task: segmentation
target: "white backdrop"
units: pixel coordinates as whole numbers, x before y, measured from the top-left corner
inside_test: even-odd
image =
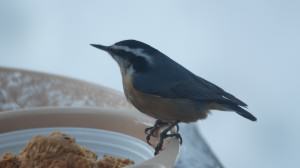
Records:
[[[226,167],[234,168],[273,167],[295,167],[299,158],[300,140],[300,113],[296,106],[300,103],[300,82],[299,78],[300,54],[300,22],[299,1],[285,0],[220,1],[214,0],[202,1],[132,1],[60,0],[45,1],[29,0],[19,1],[14,0],[0,1],[0,66],[23,68],[47,72],[69,76],[108,86],[122,91],[120,74],[117,65],[107,54],[89,46],[90,42],[108,45],[126,39],[135,39],[143,41],[157,48],[195,73],[215,83],[248,103],[249,109],[259,119],[255,124],[233,113],[214,112],[204,121],[199,121],[200,128],[212,148]]]

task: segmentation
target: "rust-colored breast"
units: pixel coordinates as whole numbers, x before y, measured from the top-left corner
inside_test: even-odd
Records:
[[[195,121],[199,119],[204,118],[207,116],[208,109],[206,107],[202,107],[196,102],[190,100],[182,99],[173,99],[165,98],[155,95],[147,94],[139,91],[135,89],[133,85],[131,75],[123,75],[123,85],[125,94],[128,100],[140,111],[157,119],[168,121],[173,121],[178,120],[186,122],[190,122]]]

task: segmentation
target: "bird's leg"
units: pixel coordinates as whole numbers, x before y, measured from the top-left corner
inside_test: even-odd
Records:
[[[178,125],[179,121],[177,121],[173,123],[168,126],[164,131],[160,133],[160,138],[159,142],[155,148],[155,153],[153,154],[157,155],[162,148],[163,144],[165,139],[169,137],[175,137],[179,139],[180,140],[180,144],[182,144],[182,138],[178,131],[179,130],[179,126]],[[176,132],[177,133],[173,133],[169,134],[168,133],[175,125],[177,129]]]
[[[169,124],[166,122],[164,122],[160,120],[156,120],[156,121],[154,125],[154,126],[146,128],[145,130],[145,134],[147,134],[146,139],[148,144],[151,145],[153,145],[150,143],[151,135],[152,137],[154,133],[159,130],[162,126],[167,125]]]
[[[178,126],[179,120],[175,126],[176,126],[176,133],[180,132],[179,131],[179,124]]]

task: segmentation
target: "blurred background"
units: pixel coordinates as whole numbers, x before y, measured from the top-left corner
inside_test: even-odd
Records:
[[[122,91],[121,78],[117,64],[107,54],[89,46],[90,42],[108,45],[124,39],[136,39],[147,43],[158,49],[196,74],[218,85],[237,96],[249,105],[249,111],[258,118],[258,122],[251,122],[233,113],[213,112],[206,120],[198,122],[199,127],[204,136],[225,167],[236,168],[245,168],[262,167],[267,168],[296,167],[300,154],[300,121],[300,113],[296,106],[300,103],[300,81],[299,77],[300,63],[300,10],[300,1],[286,0],[258,0],[244,1],[232,0],[224,1],[212,0],[176,1],[172,0],[160,1],[143,1],[133,0],[129,1],[61,0],[42,1],[34,0],[1,0],[0,5],[0,66],[28,69],[63,75],[77,78],[103,85]]]

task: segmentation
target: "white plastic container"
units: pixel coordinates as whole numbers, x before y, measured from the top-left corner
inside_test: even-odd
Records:
[[[146,126],[139,114],[133,111],[125,111],[108,109],[94,108],[42,108],[5,112],[0,112],[0,155],[6,152],[12,152],[17,153],[25,146],[29,139],[36,135],[45,135],[55,130],[69,134],[76,138],[76,142],[86,147],[99,155],[107,154],[127,158],[135,161],[136,163],[133,167],[138,168],[145,167],[152,168],[157,167],[161,168],[166,167],[172,167],[176,160],[179,150],[179,143],[177,139],[171,139],[160,154],[154,157],[153,154],[153,148],[148,145],[144,140],[145,138],[144,129]]]

